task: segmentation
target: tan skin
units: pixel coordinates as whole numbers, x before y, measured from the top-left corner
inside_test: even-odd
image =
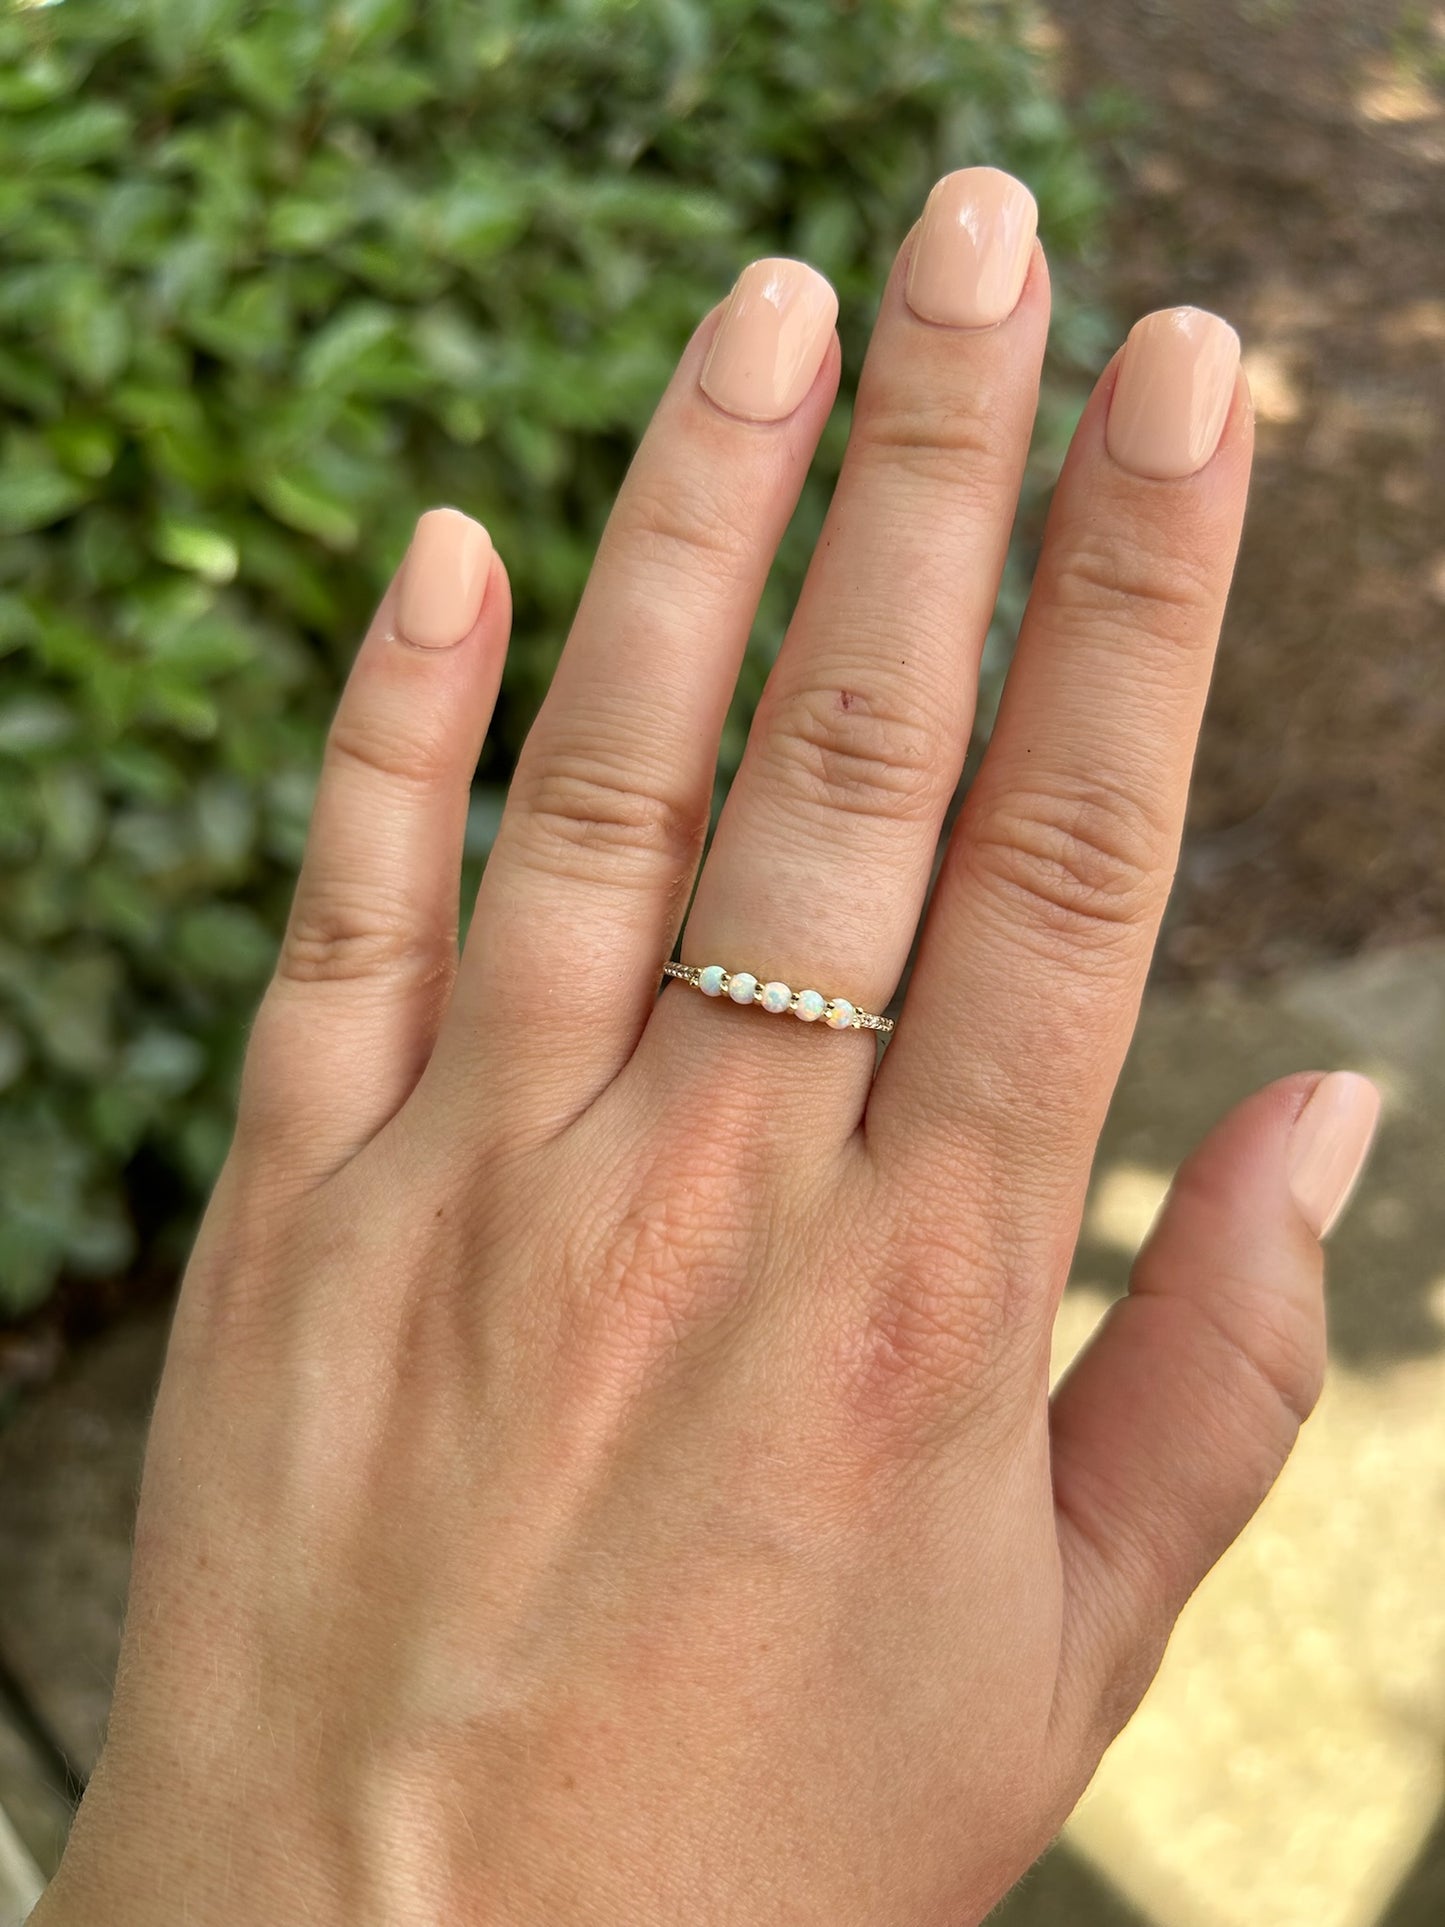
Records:
[[[185,1282],[151,1439],[114,1724],[41,1927],[241,1927],[241,1923],[976,1923],[1049,1841],[1151,1676],[1177,1611],[1268,1489],[1316,1393],[1322,1360],[1319,1242],[1287,1183],[1285,1141],[1317,1078],[1307,1072],[1249,1098],[1188,1161],[1123,1300],[1051,1404],[1047,1354],[1100,1126],[1129,1036],[1175,860],[1191,757],[1244,507],[1252,415],[1241,379],[1216,454],[1182,480],[1127,474],[1105,446],[1112,363],[1074,437],[998,728],[946,853],[899,1028],[874,1077],[874,1040],[656,987],[696,874],[722,717],[761,584],[836,390],[836,342],[801,404],[781,423],[735,420],[698,388],[716,309],[690,341],[616,504],[560,670],[524,752],[463,956],[455,955],[457,875],[467,791],[509,632],[508,580],[494,558],[475,624],[454,648],[417,649],[395,634],[395,585],[362,647],[336,722],[286,948],[254,1029],[236,1138]],[[902,299],[910,236],[883,294],[841,483],[688,918],[684,957],[766,967],[880,1010],[900,979],[969,731],[978,658],[1017,499],[1048,321],[1041,250],[1014,313],[991,329],[927,327]]]

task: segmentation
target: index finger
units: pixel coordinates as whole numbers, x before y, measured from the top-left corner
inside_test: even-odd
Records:
[[[869,1139],[918,1173],[981,1163],[992,1195],[1022,1221],[1032,1214],[1052,1249],[1065,1227],[1071,1244],[1100,1126],[1128,1043],[1176,862],[1189,775],[1242,521],[1252,445],[1252,414],[1233,329],[1195,308],[1146,316],[1102,378],[1080,423],[1052,504],[1040,563],[992,739],[946,852],[904,1012],[869,1104]]]

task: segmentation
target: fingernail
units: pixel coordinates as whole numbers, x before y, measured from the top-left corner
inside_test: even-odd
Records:
[[[1287,1144],[1287,1165],[1291,1190],[1302,1214],[1319,1238],[1328,1234],[1341,1215],[1367,1159],[1380,1113],[1380,1090],[1366,1077],[1348,1071],[1327,1074],[1317,1085],[1296,1120]]]
[[[1216,450],[1228,415],[1239,365],[1240,345],[1235,331],[1221,318],[1200,309],[1185,307],[1152,313],[1136,323],[1128,336],[1110,404],[1106,432],[1107,450],[1124,468],[1150,479],[1172,479],[1190,475],[1205,465]]]
[[[751,263],[738,278],[699,375],[702,390],[723,411],[755,422],[785,419],[800,403],[813,385],[832,335],[839,304],[828,280],[804,263],[786,258],[768,258]]]
[[[396,620],[398,631],[409,643],[428,648],[452,647],[473,628],[481,607],[492,555],[492,542],[484,527],[454,508],[444,507],[426,511],[418,521],[403,568],[397,595]]]
[[[974,167],[953,172],[937,182],[928,196],[908,271],[906,297],[913,312],[926,321],[960,327],[987,327],[1006,319],[1017,304],[1027,276],[1037,227],[1037,207],[1033,196],[1022,183],[996,168]]]

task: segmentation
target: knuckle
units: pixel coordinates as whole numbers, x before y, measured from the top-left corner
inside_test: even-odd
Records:
[[[689,870],[699,854],[706,829],[706,801],[613,762],[605,753],[579,747],[564,754],[547,754],[514,780],[514,806],[533,855],[549,873],[595,880],[598,862],[606,864],[615,879],[636,872],[641,879],[652,882],[659,870]]]
[[[1048,567],[1046,587],[1050,605],[1065,623],[1090,633],[1140,630],[1165,643],[1212,646],[1212,621],[1218,600],[1213,568],[1208,562],[1172,546],[1162,537],[1152,538],[1148,529],[1132,532],[1119,527],[1090,525],[1075,532]]]
[[[1241,1371],[1257,1385],[1272,1416],[1282,1417],[1290,1436],[1310,1416],[1321,1394],[1325,1369],[1325,1348],[1322,1321],[1305,1313],[1282,1291],[1262,1292],[1241,1283],[1239,1298],[1248,1302],[1249,1314],[1229,1310],[1227,1288],[1216,1278],[1214,1304],[1195,1297],[1188,1300],[1222,1351],[1222,1373],[1234,1378]]]
[[[827,684],[804,685],[779,697],[764,717],[763,750],[770,772],[779,780],[790,800],[823,814],[841,813],[908,822],[928,822],[941,813],[953,788],[953,764],[938,724],[918,706],[897,698],[889,700],[855,685]]]
[[[756,1193],[757,1163],[745,1152],[717,1156],[685,1132],[660,1128],[621,1200],[611,1192],[570,1242],[560,1303],[563,1320],[562,1354],[624,1380],[633,1380],[697,1335],[745,1293],[757,1261],[750,1215],[741,1200]],[[739,1183],[745,1171],[754,1182]]]
[[[1095,778],[1014,787],[977,805],[969,815],[963,842],[970,864],[986,883],[1043,928],[1071,940],[1083,937],[1106,943],[1149,922],[1161,912],[1171,879],[1166,834],[1155,812],[1115,784]]]
[[[749,548],[747,532],[750,522],[747,506],[719,472],[706,476],[694,472],[670,470],[665,478],[653,480],[638,474],[628,483],[615,511],[615,524],[609,535],[625,551],[628,566],[664,576],[677,576],[687,583],[699,581],[729,584],[737,578]]]
[[[358,897],[348,885],[315,881],[306,884],[298,895],[279,955],[276,974],[283,981],[297,984],[332,983],[403,974],[421,979],[449,977],[455,962],[455,934],[422,929],[403,903]]]
[[[877,461],[922,482],[952,486],[975,479],[983,486],[999,480],[1007,458],[996,427],[976,400],[941,399],[935,393],[910,386],[906,388],[879,388],[861,397],[858,447],[868,461]]]
[[[931,1410],[950,1425],[988,1401],[1009,1402],[1013,1377],[1003,1364],[1018,1323],[1014,1284],[1004,1270],[955,1224],[922,1207],[906,1222],[895,1222],[884,1236],[871,1285],[863,1304],[861,1328],[853,1334],[845,1376],[851,1387],[850,1407],[873,1428],[894,1425],[913,1438]]]
[[[582,1289],[585,1302],[623,1314],[623,1322],[649,1331],[656,1327],[668,1341],[685,1328],[690,1310],[729,1295],[743,1274],[740,1224],[734,1203],[705,1180],[685,1197],[669,1188],[630,1207],[613,1226]]]
[[[332,725],[327,748],[331,763],[359,772],[362,776],[405,787],[428,788],[451,773],[453,761],[450,744],[441,726],[431,733],[418,729],[415,718],[399,719],[375,711],[363,719],[348,715],[344,706]]]
[[[1266,1262],[1257,1258],[1252,1268],[1223,1262],[1213,1267],[1206,1292],[1171,1292],[1166,1241],[1147,1241],[1136,1262],[1133,1290],[1180,1307],[1182,1316],[1196,1320],[1200,1348],[1211,1344],[1219,1354],[1221,1379],[1242,1369],[1295,1426],[1308,1418],[1320,1396],[1328,1360],[1323,1293],[1324,1256],[1317,1239],[1295,1243],[1287,1261]],[[1226,1170],[1201,1160],[1187,1160],[1173,1182],[1174,1204],[1207,1219],[1228,1219],[1235,1207],[1234,1192]]]
[[[1160,1668],[1174,1624],[1175,1610],[1157,1608],[1140,1612],[1129,1637],[1115,1642],[1106,1651],[1095,1688],[1091,1723],[1095,1752],[1102,1753],[1118,1736],[1137,1711]]]
[[[1252,1355],[1256,1368],[1272,1389],[1292,1424],[1301,1425],[1312,1414],[1323,1388],[1325,1365],[1324,1348],[1312,1332],[1305,1330],[1302,1320],[1280,1320],[1256,1334]]]

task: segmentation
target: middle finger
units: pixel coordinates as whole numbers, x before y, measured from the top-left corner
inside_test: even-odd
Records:
[[[1031,434],[1048,319],[1048,284],[1029,190],[999,170],[973,167],[942,179],[894,265],[864,366],[844,467],[792,621],[765,691],[686,926],[682,957],[880,1009],[895,989],[923,903],[939,827],[960,773],[972,722],[979,658],[994,606]],[[771,1052],[794,1044],[757,1012],[735,1012],[712,1032],[712,1048]],[[826,1056],[863,1093],[872,1053],[838,1039]],[[697,1023],[680,990],[662,997],[658,1026]]]

